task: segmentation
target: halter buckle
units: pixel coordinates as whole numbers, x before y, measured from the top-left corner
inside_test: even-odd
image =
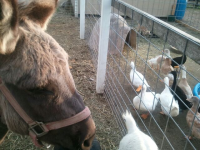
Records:
[[[29,125],[29,131],[31,131],[38,137],[40,137],[48,133],[49,130],[47,129],[46,125],[42,122],[36,122],[38,121],[34,122],[33,124]]]

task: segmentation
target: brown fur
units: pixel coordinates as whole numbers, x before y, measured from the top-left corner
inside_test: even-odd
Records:
[[[14,22],[19,21],[19,25],[13,28],[19,38],[16,41],[16,47],[6,55],[0,54],[0,76],[10,91],[21,106],[32,119],[46,123],[49,122],[56,121],[68,118],[78,113],[84,109],[83,100],[77,92],[72,76],[69,69],[68,60],[68,55],[52,37],[46,33],[45,33],[43,28],[45,24],[47,24],[55,9],[57,0],[46,0],[42,1],[36,0],[27,6],[20,5],[18,10],[20,15]],[[91,143],[95,133],[95,126],[93,121],[90,116],[89,118],[77,124],[60,129],[51,131],[46,135],[39,139],[48,143],[62,146],[69,149],[76,149],[81,148],[85,150],[90,149]],[[2,121],[7,125],[9,129],[17,133],[24,135],[28,135],[28,126],[14,110],[7,101],[4,96],[0,94],[0,112],[2,112]],[[16,7],[16,0],[15,3],[12,7]],[[83,145],[85,140],[87,144]],[[40,11],[44,9],[44,13]],[[40,17],[37,16],[41,13]]]
[[[191,110],[189,110],[186,116],[186,120],[190,130],[191,128],[192,126],[192,131],[191,136],[193,136],[199,139],[200,139],[200,114],[197,110],[199,107],[200,100],[196,97],[192,97],[189,101],[193,103],[193,107],[192,105]],[[193,115],[196,114],[195,116]]]
[[[20,20],[26,20],[28,19],[32,21],[32,22],[36,22],[38,24],[44,29],[46,29],[46,24],[52,16],[53,12],[54,12],[57,5],[57,0],[52,0],[46,1],[36,0],[32,2],[27,6],[26,7],[22,4],[24,3],[20,3],[19,7],[20,11]]]
[[[16,45],[18,38],[18,12],[17,7],[16,0],[8,1],[10,0],[2,0],[4,1],[0,1],[0,6],[5,9],[0,9],[0,36],[0,52],[1,54],[5,54],[13,52],[14,48]]]
[[[161,56],[157,59],[157,69],[161,68],[160,67],[161,60],[162,61],[164,61],[166,59]]]
[[[172,71],[173,71],[173,69],[171,65],[171,59],[170,58],[166,58],[163,62],[161,66],[161,72],[166,75]]]
[[[137,30],[137,31],[141,33],[141,35],[146,36],[150,36],[151,34],[151,33],[146,27],[139,24],[138,23]]]

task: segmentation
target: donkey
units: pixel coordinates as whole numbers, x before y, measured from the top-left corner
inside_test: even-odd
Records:
[[[85,108],[82,98],[78,93],[75,87],[74,81],[70,72],[68,61],[68,55],[64,50],[50,35],[45,32],[49,21],[57,7],[58,0],[0,0],[0,78],[5,86],[28,116],[34,120],[45,123],[58,121],[72,117],[84,110]],[[54,145],[58,145],[71,150],[83,149],[81,150],[89,150],[91,146],[95,133],[95,125],[93,120],[90,115],[87,118],[79,122],[69,126],[50,131],[43,136],[36,138],[39,140]],[[29,135],[29,126],[9,103],[4,95],[0,91],[0,108],[1,122],[7,126],[9,130],[22,135]]]

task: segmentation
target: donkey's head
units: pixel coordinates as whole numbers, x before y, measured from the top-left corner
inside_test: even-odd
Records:
[[[82,99],[77,92],[72,76],[69,69],[68,60],[68,55],[52,37],[46,33],[44,31],[52,15],[56,8],[57,0],[1,0],[0,3],[0,77],[6,86],[25,112],[34,120],[45,123],[57,121],[71,117],[82,111],[85,107]],[[91,117],[88,118],[80,122],[70,126],[61,128],[56,130],[52,130],[45,135],[39,138],[40,141],[44,141],[51,144],[62,146],[71,150],[77,149],[89,150],[95,133],[95,126]],[[9,129],[19,134],[26,135],[29,133],[28,126],[7,101],[4,96],[1,95],[0,104],[0,110],[3,122],[7,125]]]

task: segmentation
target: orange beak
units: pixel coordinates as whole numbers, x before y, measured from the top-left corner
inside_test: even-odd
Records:
[[[164,82],[164,80],[162,79],[158,80],[161,82]]]
[[[174,68],[179,68],[179,66],[174,66]]]
[[[141,91],[142,87],[142,85],[140,85],[136,90],[137,92]]]

